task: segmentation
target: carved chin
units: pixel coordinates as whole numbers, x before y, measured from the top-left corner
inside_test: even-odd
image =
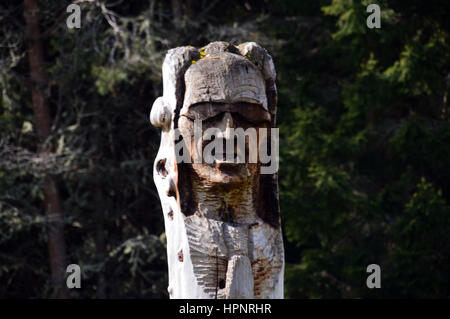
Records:
[[[252,175],[253,177],[256,170],[256,164],[248,164],[244,163],[240,164],[232,163],[216,162],[210,165],[206,164],[192,164],[192,168],[195,173],[200,180],[205,183],[216,184],[228,184],[232,185],[242,183],[246,183]]]

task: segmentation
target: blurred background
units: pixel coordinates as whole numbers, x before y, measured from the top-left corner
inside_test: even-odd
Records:
[[[153,100],[162,94],[161,64],[168,49],[188,45],[199,47],[218,40],[236,44],[255,40],[272,54],[278,74],[278,125],[280,129],[280,199],[286,258],[285,291],[286,298],[450,298],[450,120],[449,95],[450,79],[450,1],[266,0],[262,1],[176,0],[103,0],[77,1],[81,8],[81,28],[69,29],[66,24],[68,0],[2,0],[0,4],[0,298],[168,298],[165,238],[162,212],[152,177],[152,167],[160,141],[160,130],[150,126],[148,117]],[[82,270],[81,288],[68,291],[54,289],[65,280],[67,264],[78,263]],[[381,29],[368,29],[366,6],[372,2],[381,6]],[[381,289],[368,289],[366,267],[373,262],[381,267]]]

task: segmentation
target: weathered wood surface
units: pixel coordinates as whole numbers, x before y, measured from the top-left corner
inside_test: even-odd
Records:
[[[162,204],[166,232],[169,275],[169,293],[171,298],[283,298],[284,253],[281,233],[276,174],[260,175],[259,163],[230,164],[217,158],[213,165],[205,163],[177,163],[175,151],[176,129],[180,130],[183,141],[191,140],[189,150],[191,154],[205,145],[194,145],[193,134],[193,119],[203,119],[203,130],[212,126],[224,131],[228,127],[275,127],[276,103],[275,71],[271,57],[263,48],[252,42],[235,47],[224,42],[214,42],[203,48],[182,47],[169,50],[163,65],[164,94],[154,102],[150,116],[151,124],[162,128],[160,148],[154,164],[154,179]]]

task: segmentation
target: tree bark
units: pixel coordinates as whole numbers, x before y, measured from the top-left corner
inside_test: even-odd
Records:
[[[47,140],[51,133],[51,120],[45,94],[46,77],[44,64],[42,40],[40,35],[38,7],[37,0],[24,0],[24,8],[28,45],[28,56],[29,60],[32,98],[32,103],[35,120],[35,126],[39,144],[38,151],[40,155],[45,157],[51,151],[51,147],[48,145]],[[63,226],[63,219],[61,209],[61,203],[57,185],[51,176],[47,176],[44,183],[44,201],[48,226],[47,232],[52,284],[54,288],[54,294],[56,298],[68,298],[68,291],[64,284],[66,261],[66,250],[64,241]]]

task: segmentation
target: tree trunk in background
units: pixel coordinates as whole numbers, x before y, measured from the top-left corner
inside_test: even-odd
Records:
[[[51,132],[51,122],[49,110],[46,101],[45,91],[46,80],[43,55],[43,47],[40,34],[38,9],[37,0],[24,0],[24,6],[28,44],[28,54],[30,69],[30,75],[32,87],[32,101],[36,131],[39,141],[38,153],[44,157],[52,150],[46,141]],[[52,283],[55,290],[55,296],[58,298],[68,298],[68,291],[64,284],[66,264],[66,251],[63,232],[63,221],[59,193],[55,182],[51,177],[47,177],[44,184],[44,197],[48,229],[47,231]]]
[[[106,290],[105,264],[106,256],[105,229],[105,221],[104,217],[106,209],[102,200],[103,196],[101,189],[101,185],[98,185],[96,192],[96,199],[97,205],[96,218],[97,224],[96,228],[95,241],[97,257],[97,263],[101,264],[103,265],[99,273],[97,289],[97,298],[102,299],[107,299]]]

